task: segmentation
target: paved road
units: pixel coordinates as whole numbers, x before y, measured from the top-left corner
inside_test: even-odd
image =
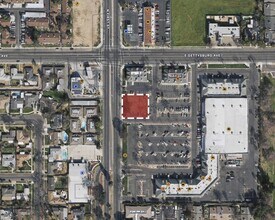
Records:
[[[110,31],[111,31],[108,24],[107,23],[107,16],[104,16],[105,19],[103,23],[103,30],[105,30],[103,36],[103,53],[106,60],[106,65],[103,65],[103,69],[104,93],[104,101],[103,99],[104,107],[103,116],[104,132],[103,147],[104,151],[103,164],[104,168],[107,172],[106,171],[107,175],[105,176],[106,181],[104,182],[105,196],[105,201],[104,212],[108,214],[109,214],[109,210],[106,204],[110,204],[109,180],[110,168],[110,151],[112,148],[112,139],[111,134],[112,130],[112,126],[110,114],[110,93],[111,93],[109,85],[110,83],[110,74],[111,74],[109,66],[110,48]],[[103,14],[106,14],[108,9],[109,11],[109,19],[111,19],[111,13],[112,13],[110,5],[111,5],[111,0],[106,0],[108,1],[103,1]]]

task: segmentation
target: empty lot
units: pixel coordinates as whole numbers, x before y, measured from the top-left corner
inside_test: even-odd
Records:
[[[171,0],[172,31],[172,44],[175,46],[196,46],[205,45],[204,40],[206,36],[206,27],[205,16],[209,14],[238,14],[242,13],[244,15],[248,14],[252,14],[255,4],[255,0],[230,0],[232,1],[224,0]]]
[[[100,32],[99,28],[100,16],[101,0],[92,0],[94,1],[86,0],[74,0],[73,5],[73,45],[76,46],[87,46],[89,47],[94,46],[98,43]]]

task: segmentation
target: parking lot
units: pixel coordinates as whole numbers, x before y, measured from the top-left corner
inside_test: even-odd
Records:
[[[141,0],[137,1],[133,0],[127,0],[122,14],[123,20],[122,19],[123,35],[123,41],[125,46],[142,46],[144,39],[143,27],[144,23],[143,18],[143,7],[149,3],[153,6],[155,10],[154,15],[154,26],[155,32],[154,39],[154,46],[170,46],[171,40],[171,36],[170,4],[170,0],[157,0],[145,1]]]
[[[154,165],[166,165],[179,166],[186,165],[190,160],[190,129],[188,124],[183,125],[178,124],[173,126],[169,125],[133,125],[129,127],[128,132],[131,136],[128,140],[128,145],[133,147],[132,151],[132,155],[129,155],[129,159],[135,163],[141,166],[148,166],[153,168],[157,166]],[[136,134],[133,139],[132,134]]]
[[[152,182],[152,177],[160,176],[163,178],[172,178],[172,176],[189,175],[193,173],[194,169],[199,169],[204,161],[199,155],[202,140],[201,135],[204,131],[200,126],[201,109],[199,84],[197,78],[199,75],[211,74],[215,77],[219,77],[221,70],[197,68],[195,65],[190,65],[188,74],[179,70],[178,74],[185,74],[187,79],[186,83],[178,83],[172,80],[170,83],[163,83],[163,77],[162,64],[151,65],[152,71],[147,81],[127,85],[124,89],[124,93],[144,93],[149,94],[150,102],[150,118],[138,120],[132,119],[123,121],[127,124],[127,162],[125,168],[128,179],[128,195],[124,198],[136,198],[140,197],[149,198],[154,194],[154,190]],[[248,154],[243,156],[235,165],[230,162],[235,160],[225,155],[220,155],[220,167],[219,176],[216,182],[212,184],[203,196],[193,198],[194,201],[241,201],[255,199],[256,191],[256,181],[257,167],[254,162],[258,160],[256,145],[257,140],[251,137]],[[234,80],[241,82],[243,76],[247,79],[246,85],[248,89],[247,97],[253,97],[255,96],[253,88],[257,85],[256,68],[252,65],[249,69],[225,69],[221,72],[229,77],[233,76]],[[253,132],[257,131],[257,120],[254,116],[253,111],[249,111],[249,135]],[[254,98],[248,100],[249,109],[256,109]],[[253,77],[250,75],[253,71]]]
[[[193,149],[191,147],[192,140],[191,113],[191,81],[185,84],[179,83],[162,84],[162,69],[160,65],[151,65],[149,69],[151,69],[146,81],[139,81],[132,83],[124,82],[124,93],[149,94],[150,104],[150,115],[149,119],[125,119],[124,121],[127,125],[127,164],[126,168],[127,172],[129,189],[128,190],[133,197],[140,196],[151,196],[153,192],[151,176],[159,173],[159,168],[162,168],[163,173],[171,174],[175,172],[182,173],[191,169],[191,165]],[[133,71],[141,71],[144,75],[143,67],[139,65],[137,69],[132,66]],[[130,69],[127,74],[130,75],[123,80],[132,80]],[[135,78],[140,79],[137,75]]]

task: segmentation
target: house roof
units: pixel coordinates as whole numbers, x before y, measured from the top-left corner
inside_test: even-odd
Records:
[[[6,201],[10,201],[15,199],[16,190],[14,186],[10,186],[6,187],[2,187],[2,200]]]
[[[59,33],[42,33],[38,38],[38,42],[41,44],[56,44],[60,43],[60,37]]]
[[[16,161],[15,156],[14,154],[2,154],[2,166],[5,167],[13,167],[14,169],[15,165],[15,159]]]
[[[153,217],[152,212],[152,207],[150,206],[126,206],[125,209],[125,217],[128,218],[138,220],[142,218],[140,217],[147,218],[151,218]]]
[[[26,25],[30,27],[48,28],[49,26],[49,18],[43,17],[39,18],[27,18],[26,21]]]

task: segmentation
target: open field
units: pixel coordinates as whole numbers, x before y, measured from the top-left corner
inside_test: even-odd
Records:
[[[74,0],[73,3],[73,45],[76,46],[85,46],[89,47],[93,46],[98,43],[100,32],[99,28],[100,16],[101,4],[101,0]]]
[[[253,12],[255,4],[255,0],[230,0],[232,1],[224,0],[171,0],[172,32],[172,45],[177,46],[197,46],[204,45],[206,34],[206,24],[205,19],[206,15],[211,14],[250,14]]]
[[[261,102],[260,107],[261,105],[262,124],[261,128],[262,138],[260,145],[261,145],[261,166],[264,171],[269,177],[269,182],[273,184],[273,189],[271,193],[272,197],[269,200],[269,204],[275,211],[275,192],[274,188],[275,182],[275,122],[275,79],[268,77],[263,77],[261,84],[262,89],[261,90],[262,95]]]

